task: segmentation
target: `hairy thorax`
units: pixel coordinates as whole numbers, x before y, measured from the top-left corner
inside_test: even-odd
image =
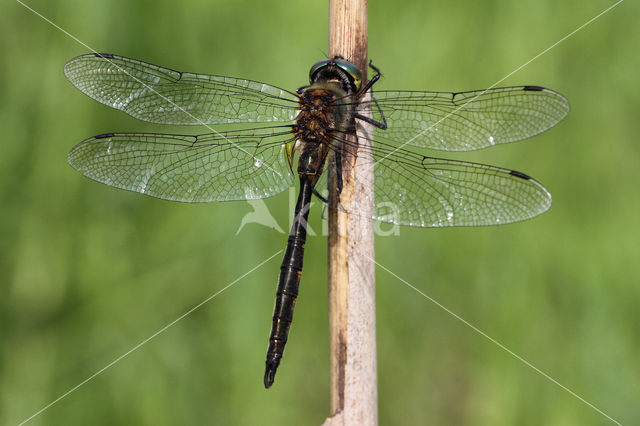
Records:
[[[306,89],[300,97],[300,111],[297,117],[293,128],[296,141],[296,150],[300,150],[300,156],[298,164],[298,174],[315,175],[321,173],[330,145],[335,145],[340,138],[335,136],[335,132],[341,132],[345,130],[349,119],[347,106],[345,104],[345,93],[331,84],[326,87],[314,85]]]

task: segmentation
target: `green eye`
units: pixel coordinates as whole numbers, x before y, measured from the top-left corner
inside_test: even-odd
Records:
[[[325,59],[314,64],[311,68],[309,74],[310,82],[313,83],[317,73],[324,68],[330,65],[335,65],[347,74],[355,87],[356,92],[361,89],[362,81],[362,73],[354,64],[343,59],[333,59],[335,60]]]
[[[324,68],[332,62],[331,60],[327,59],[323,60],[315,63],[311,68],[309,74],[309,78],[311,83],[313,83],[315,75],[320,69]]]
[[[349,75],[352,79],[354,85],[356,89],[356,92],[360,90],[362,83],[362,74],[358,67],[352,63],[342,59],[335,59],[335,64]]]

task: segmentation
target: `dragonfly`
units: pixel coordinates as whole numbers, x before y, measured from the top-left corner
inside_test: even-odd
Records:
[[[89,53],[70,60],[63,69],[66,76],[74,86],[94,100],[144,121],[158,124],[207,126],[209,132],[200,134],[110,132],[97,135],[78,143],[68,154],[68,163],[87,177],[104,184],[158,198],[187,203],[259,199],[274,196],[293,185],[297,174],[300,188],[293,221],[279,275],[264,375],[265,388],[272,386],[287,341],[301,277],[309,207],[314,196],[325,202],[326,168],[337,176],[338,197],[342,184],[342,161],[347,152],[352,152],[374,171],[371,220],[418,227],[484,226],[527,220],[550,209],[551,195],[543,185],[525,173],[509,169],[424,155],[423,150],[470,151],[526,139],[553,127],[569,113],[569,101],[559,93],[539,86],[529,85],[460,92],[384,91],[372,90],[381,77],[380,69],[369,63],[375,74],[365,85],[360,68],[338,56],[317,62],[309,71],[309,84],[292,91],[262,82],[224,76],[184,72],[108,53]],[[373,126],[373,135],[356,135],[356,127],[364,123]],[[225,130],[223,125],[246,123],[247,128]],[[211,125],[221,125],[223,130],[215,130]]]

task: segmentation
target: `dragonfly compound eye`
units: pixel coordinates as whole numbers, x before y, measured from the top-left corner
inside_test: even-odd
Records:
[[[346,72],[352,81],[355,87],[355,92],[359,91],[362,85],[362,74],[359,68],[354,64],[343,59],[336,59],[335,62],[336,65],[345,72]]]
[[[352,63],[343,59],[337,57],[332,60],[328,59],[317,62],[311,68],[309,74],[310,81],[313,85],[321,71],[328,67],[337,67],[346,74],[346,76],[355,89],[355,92],[359,91],[362,85],[362,74],[358,67]]]
[[[309,78],[311,83],[313,83],[315,79],[316,74],[322,69],[329,65],[332,61],[328,59],[326,59],[315,63],[311,68],[309,72]]]

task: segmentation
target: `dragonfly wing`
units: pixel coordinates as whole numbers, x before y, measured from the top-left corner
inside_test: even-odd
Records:
[[[525,139],[540,133],[552,127],[564,118],[569,113],[569,103],[561,94],[538,86],[518,86],[454,93],[438,92],[384,91],[372,93],[378,105],[373,101],[364,103],[363,108],[370,111],[376,119],[381,120],[378,106],[386,119],[388,126],[387,130],[375,129],[376,139],[380,138],[400,144],[447,151],[469,151]]]
[[[289,127],[244,130],[196,136],[146,133],[107,133],[90,138],[75,146],[68,155],[68,163],[89,178],[108,185],[164,199],[185,202],[198,202],[259,199],[271,196],[283,191],[294,182],[285,154],[285,143],[293,138]]]
[[[359,153],[374,170],[374,200],[375,210],[374,219],[394,224],[421,227],[439,227],[495,225],[526,220],[544,212],[551,207],[551,195],[539,182],[520,172],[481,164],[429,157],[376,142],[375,150]]]
[[[90,97],[108,106],[123,111],[138,119],[159,124],[192,125],[219,124],[245,122],[290,122],[295,118],[298,107],[298,97],[291,92],[259,82],[222,76],[181,72],[140,61],[111,54],[86,54],[70,60],[64,67],[65,76],[81,91]]]

